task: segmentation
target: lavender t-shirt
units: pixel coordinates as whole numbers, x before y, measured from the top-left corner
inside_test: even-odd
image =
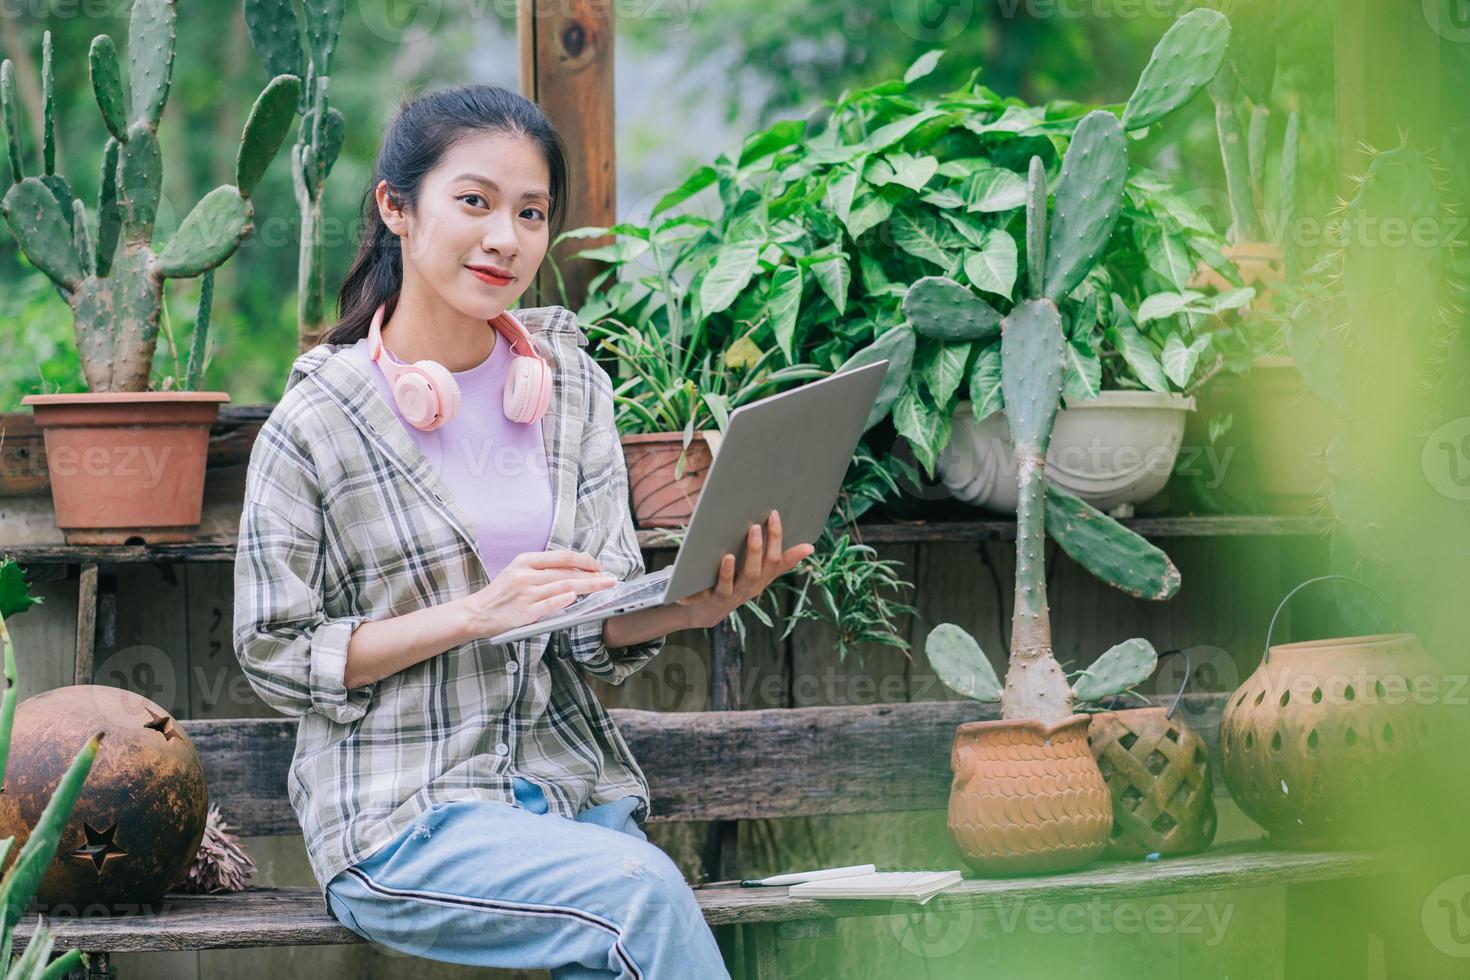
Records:
[[[344,352],[370,373],[385,401],[434,468],[463,512],[473,521],[481,560],[492,579],[519,553],[546,550],[551,531],[553,495],[540,420],[530,424],[511,422],[504,414],[502,399],[511,360],[510,343],[499,335],[489,358],[469,370],[453,373],[462,397],[456,417],[433,431],[423,431],[404,420],[393,399],[391,388],[381,368],[370,360],[366,337]],[[382,356],[404,364],[385,348]]]

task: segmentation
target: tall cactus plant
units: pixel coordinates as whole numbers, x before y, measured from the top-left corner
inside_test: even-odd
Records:
[[[1027,241],[1030,298],[1019,302],[1001,322],[1003,397],[1014,448],[1018,485],[1015,591],[1009,666],[1003,691],[986,656],[973,638],[954,624],[940,624],[929,634],[925,650],[941,679],[960,694],[982,701],[1001,701],[1003,718],[1052,724],[1071,715],[1077,700],[1095,700],[1123,690],[1147,678],[1157,659],[1147,640],[1130,640],[1111,649],[1073,683],[1068,681],[1053,653],[1044,561],[1044,541],[1049,531],[1067,553],[1106,582],[1139,597],[1164,600],[1177,592],[1181,578],[1164,553],[1078,498],[1045,482],[1045,457],[1061,398],[1065,341],[1058,301],[1069,294],[1096,264],[1120,215],[1127,168],[1125,135],[1117,117],[1099,110],[1081,120],[1066,152],[1049,223],[1046,173],[1040,157],[1032,157],[1028,182]]]
[[[345,0],[301,0],[305,15],[305,31],[292,0],[243,0],[244,17],[252,43],[267,71],[275,75],[290,74],[307,78],[297,109],[302,118],[292,155],[293,186],[301,219],[298,270],[298,346],[304,352],[319,343],[325,325],[325,283],[322,226],[324,186],[343,145],[346,125],[342,113],[329,105],[329,86],[333,59],[344,12]]]
[[[43,117],[42,174],[24,175],[13,65],[8,59],[0,67],[0,99],[11,166],[11,184],[3,199],[3,212],[22,251],[49,278],[72,309],[85,380],[92,392],[147,391],[159,326],[164,284],[167,279],[206,277],[186,387],[196,387],[202,370],[203,338],[209,323],[210,273],[228,259],[253,229],[251,193],[283,140],[299,96],[300,78],[284,74],[271,80],[257,100],[246,124],[237,159],[235,184],[214,188],[195,205],[164,248],[155,252],[152,241],[161,194],[162,164],[157,132],[169,92],[176,37],[175,0],[134,0],[129,29],[128,57],[130,98],[125,93],[117,50],[110,37],[100,34],[92,43],[88,61],[94,95],[109,136],[103,152],[95,224],[56,168],[52,39],[49,31],[43,36]]]
[[[100,732],[87,740],[61,779],[32,831],[0,881],[0,975],[7,980],[59,980],[87,963],[86,955],[73,948],[51,961],[55,940],[43,922],[39,922],[25,950],[12,961],[13,930],[35,893],[58,848],[71,813],[96,757],[102,736]],[[5,688],[0,697],[0,782],[6,773],[17,695],[17,675],[15,657],[6,620],[41,600],[29,596],[20,567],[11,559],[0,560],[0,652],[3,656]],[[0,840],[0,866],[8,860],[16,839],[12,836]]]

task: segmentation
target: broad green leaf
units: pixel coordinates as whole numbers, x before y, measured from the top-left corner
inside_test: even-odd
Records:
[[[773,273],[767,309],[778,345],[789,361],[794,361],[793,341],[803,287],[800,269],[795,266],[780,266]]]
[[[856,172],[848,168],[844,167],[837,170],[838,175],[827,186],[826,205],[845,226],[848,222],[854,197],[859,185],[859,178]]]
[[[941,344],[924,370],[923,379],[934,399],[936,404],[942,407],[947,406],[965,378],[965,371],[972,344],[968,343]]]
[[[810,270],[816,278],[820,287],[840,313],[845,313],[847,304],[847,295],[851,278],[850,266],[845,255],[839,253],[835,254],[813,256],[809,265]]]
[[[700,290],[700,302],[705,314],[717,313],[729,307],[749,282],[754,272],[762,245],[754,242],[739,242],[721,247],[714,265],[702,280]]]
[[[860,144],[863,149],[870,151],[881,151],[905,137],[920,125],[938,117],[946,115],[945,111],[932,108],[905,115],[875,130]]]
[[[742,146],[737,166],[743,170],[750,164],[771,155],[783,148],[799,141],[803,136],[805,129],[805,119],[781,120],[764,131],[751,135]]]
[[[973,415],[976,420],[981,420],[1004,408],[1002,385],[1002,363],[1000,343],[997,341],[980,351],[972,368],[969,380],[969,389]]]
[[[947,269],[953,261],[953,257],[940,238],[939,227],[934,218],[928,215],[914,216],[903,210],[893,214],[889,222],[895,244],[913,256],[933,263]]]
[[[1014,239],[1003,230],[991,229],[986,234],[979,250],[967,253],[964,262],[964,271],[972,285],[982,290],[1011,299],[1018,268],[1018,254]]]
[[[909,385],[902,391],[893,407],[894,424],[899,434],[908,440],[916,458],[923,466],[928,477],[933,478],[935,461],[949,438],[952,419],[949,414],[931,409],[923,401],[915,387]]]
[[[1187,346],[1178,334],[1171,334],[1165,341],[1162,357],[1163,370],[1171,381],[1180,388],[1185,388],[1192,376],[1201,354],[1211,342],[1208,334],[1199,337]]]
[[[1198,305],[1210,313],[1217,313],[1227,310],[1237,310],[1245,307],[1254,299],[1255,291],[1253,287],[1243,287],[1222,292],[1210,297]]]
[[[1144,386],[1154,391],[1165,392],[1169,390],[1168,382],[1157,358],[1147,341],[1133,325],[1126,323],[1119,323],[1112,328],[1117,341],[1117,346],[1133,373]]]
[[[916,59],[904,73],[903,78],[904,84],[909,84],[931,73],[937,65],[944,52],[942,48],[937,48],[925,52]]]
[[[855,239],[860,238],[866,231],[888,219],[893,212],[894,200],[886,195],[865,187],[859,193],[847,218],[844,222],[849,234]]]
[[[1064,347],[1063,395],[1069,400],[1085,400],[1095,398],[1101,393],[1101,360],[1090,344],[1073,339],[1067,341]]]
[[[1176,289],[1181,291],[1185,289],[1194,268],[1186,240],[1181,236],[1159,228],[1147,228],[1144,233],[1142,246],[1148,267]]]
[[[1145,323],[1175,316],[1192,303],[1203,298],[1203,294],[1192,290],[1186,290],[1182,292],[1168,292],[1158,293],[1146,298],[1139,307],[1137,317],[1138,323]]]
[[[1011,210],[1023,206],[1026,196],[1026,183],[1024,179],[1010,170],[998,167],[994,167],[974,173],[965,184],[966,210],[973,212],[998,212]]]
[[[938,161],[932,156],[916,156],[904,151],[871,160],[864,172],[864,179],[874,185],[898,184],[917,192],[922,190],[938,169]]]
[[[664,195],[655,206],[650,214],[650,219],[662,212],[677,205],[712,184],[719,176],[713,167],[706,165],[698,168],[678,187]]]

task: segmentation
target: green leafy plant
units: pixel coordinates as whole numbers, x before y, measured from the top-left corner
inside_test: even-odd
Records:
[[[1055,723],[1073,714],[1075,701],[1105,698],[1133,686],[1152,672],[1157,656],[1147,640],[1133,639],[1109,649],[1074,682],[1069,682],[1053,654],[1044,565],[1044,540],[1049,532],[1070,556],[1107,583],[1145,599],[1167,599],[1178,591],[1179,572],[1161,551],[1079,499],[1045,482],[1045,457],[1063,391],[1067,341],[1056,299],[1067,296],[1089,273],[1120,216],[1127,163],[1125,133],[1114,115],[1096,110],[1079,123],[1065,155],[1053,210],[1048,220],[1046,170],[1039,156],[1030,163],[1026,201],[1029,299],[1019,301],[1000,323],[1001,383],[1018,473],[1015,597],[1008,668],[1004,689],[976,640],[955,624],[938,624],[926,638],[926,652],[942,682],[961,695],[983,701],[1001,701],[1003,718]]]
[[[774,351],[761,352],[752,345],[738,343],[722,354],[702,347],[697,336],[684,345],[655,331],[644,333],[611,317],[593,326],[588,336],[616,359],[628,376],[615,388],[616,421],[620,432],[682,432],[683,449],[676,465],[675,479],[683,475],[687,451],[696,430],[713,427],[724,433],[732,410],[749,401],[771,393],[784,384],[821,377],[830,372],[811,365],[793,365],[773,370],[770,365]]]
[[[8,980],[59,980],[87,963],[86,955],[73,948],[48,963],[56,942],[41,916],[24,951],[12,959],[13,930],[34,896],[45,873],[54,858],[71,813],[95,759],[102,737],[100,731],[87,740],[61,779],[38,820],[7,871],[0,878],[0,905],[4,918],[0,925],[0,968]],[[15,656],[6,620],[42,600],[29,595],[21,568],[9,557],[0,560],[0,647],[3,651],[5,689],[0,698],[0,782],[6,772],[17,696],[17,676]],[[16,839],[12,836],[0,840],[0,866],[8,860]]]
[[[156,252],[151,241],[161,196],[162,160],[157,131],[169,92],[176,33],[174,0],[134,0],[129,31],[129,102],[127,106],[116,46],[106,34],[94,38],[89,57],[93,93],[110,136],[105,145],[95,222],[55,166],[53,49],[50,31],[44,33],[42,67],[43,112],[42,174],[24,175],[13,63],[7,59],[0,67],[0,103],[11,165],[11,184],[3,199],[3,212],[24,255],[49,278],[73,311],[77,343],[87,385],[94,392],[147,390],[159,328],[164,282],[171,278],[205,277],[205,294],[194,329],[184,387],[196,389],[202,374],[208,330],[212,274],[253,230],[251,194],[284,137],[300,90],[300,79],[286,74],[272,79],[257,100],[244,129],[236,165],[236,184],[216,186],[193,207],[166,246]]]
[[[613,236],[615,241],[574,254],[608,264],[593,280],[579,315],[587,329],[608,317],[683,345],[696,357],[746,344],[782,363],[836,369],[864,352],[890,357],[892,383],[885,385],[869,426],[886,420],[912,445],[917,462],[931,474],[960,398],[1000,408],[998,324],[1027,274],[1023,210],[1028,160],[1058,161],[1088,107],[1064,100],[1037,107],[998,95],[978,83],[979,69],[957,90],[926,98],[913,90],[943,56],[937,49],[918,59],[900,78],[841,95],[807,120],[784,120],[748,137],[736,155],[722,154],[659,199],[645,223],[574,229],[557,239]],[[1098,242],[1089,271],[1053,300],[1062,311],[1071,353],[1065,377],[1069,396],[1088,396],[1105,386],[1169,389],[1189,380],[1205,351],[1183,316],[1138,324],[1132,312],[1153,293],[1182,290],[1202,260],[1237,282],[1236,270],[1220,255],[1222,239],[1188,202],[1157,176],[1140,169],[1118,177],[1126,195],[1112,235]],[[1201,9],[1181,19],[1164,35],[1124,112],[1129,128],[1141,130],[1184,104],[1208,82],[1224,57],[1230,27],[1222,15]],[[701,210],[705,191],[715,193],[719,207]]]
[[[328,102],[332,65],[345,9],[345,0],[300,0],[305,16],[305,28],[292,0],[243,0],[244,17],[250,39],[264,67],[273,75],[306,78],[294,111],[302,118],[291,153],[293,186],[301,222],[298,274],[298,345],[303,351],[317,344],[324,330],[326,299],[323,229],[323,203],[325,184],[344,144],[346,128],[343,114]]]

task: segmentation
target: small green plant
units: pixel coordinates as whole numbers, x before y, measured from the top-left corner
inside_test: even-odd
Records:
[[[722,354],[705,349],[697,336],[687,345],[656,332],[644,333],[611,317],[590,328],[589,339],[598,341],[598,348],[611,354],[628,374],[614,392],[619,432],[681,432],[684,446],[676,465],[675,479],[682,477],[688,448],[696,430],[713,426],[723,434],[732,411],[747,402],[771,393],[785,384],[827,376],[829,372],[812,365],[791,365],[773,371],[769,365],[774,351],[761,352],[754,345],[738,342]]]
[[[1046,172],[1040,157],[1032,157],[1026,203],[1029,294],[999,323],[1004,410],[1013,440],[1018,481],[1015,593],[1009,664],[1004,689],[976,640],[955,624],[938,624],[927,637],[925,650],[940,679],[959,694],[981,701],[1001,701],[1003,718],[1053,724],[1073,714],[1075,701],[1090,701],[1117,694],[1146,678],[1157,658],[1149,642],[1136,638],[1111,648],[1071,684],[1053,655],[1044,566],[1044,544],[1048,531],[1068,554],[1107,583],[1142,598],[1165,599],[1178,592],[1179,572],[1161,551],[1079,499],[1045,482],[1045,457],[1062,394],[1067,342],[1057,301],[1071,293],[1093,268],[1119,217],[1127,170],[1126,137],[1116,116],[1097,110],[1080,121],[1064,158],[1054,208],[1048,222]]]
[[[24,175],[14,67],[9,58],[0,65],[0,101],[13,181],[3,199],[3,212],[22,251],[51,281],[73,311],[77,344],[88,389],[95,392],[148,390],[166,279],[204,276],[204,296],[194,330],[184,388],[197,389],[202,374],[208,330],[212,271],[226,261],[253,230],[250,196],[284,138],[299,95],[300,79],[289,75],[274,77],[257,99],[245,127],[237,159],[235,185],[221,185],[202,197],[161,250],[154,251],[152,240],[161,195],[162,161],[157,132],[169,92],[176,34],[174,0],[134,0],[129,31],[129,102],[127,106],[116,46],[106,34],[94,38],[89,57],[93,93],[110,136],[105,144],[95,220],[55,168],[53,44],[49,30],[43,37],[42,75],[43,109],[42,174]]]
[[[71,813],[95,759],[102,737],[100,731],[87,740],[58,784],[39,819],[0,882],[0,905],[4,918],[0,925],[0,969],[7,980],[59,980],[87,963],[86,955],[73,948],[49,962],[56,940],[40,918],[24,951],[12,959],[13,932],[54,858]],[[3,651],[5,689],[0,698],[0,782],[6,772],[17,697],[17,676],[14,650],[5,620],[42,601],[29,595],[21,568],[11,558],[0,559],[0,647]],[[0,840],[0,867],[8,860],[16,839],[12,836]]]
[[[326,313],[326,290],[322,220],[325,183],[343,147],[346,129],[343,113],[328,103],[332,65],[345,8],[345,0],[301,0],[305,16],[305,30],[292,0],[243,0],[244,18],[251,41],[265,69],[274,76],[289,75],[306,79],[296,111],[302,118],[291,153],[293,186],[301,222],[298,273],[298,347],[303,351],[317,344],[323,332]]]

